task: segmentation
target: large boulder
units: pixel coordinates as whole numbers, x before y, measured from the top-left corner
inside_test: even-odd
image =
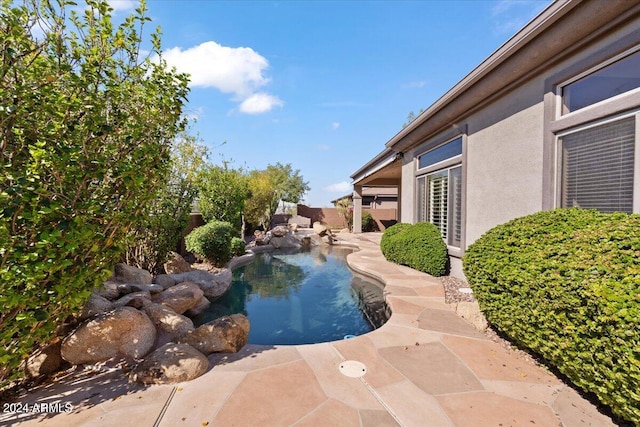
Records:
[[[211,305],[211,303],[207,298],[203,296],[201,299],[199,304],[194,307],[191,308],[185,312],[186,315],[192,317],[198,316],[208,309]]]
[[[197,284],[192,282],[183,282],[168,289],[163,292],[156,298],[155,302],[166,306],[170,308],[178,314],[182,314],[188,310],[199,305],[204,294],[203,292]]]
[[[187,381],[197,378],[207,371],[209,364],[208,358],[192,347],[186,344],[167,343],[153,352],[130,373],[130,381],[145,384],[169,384]]]
[[[179,254],[175,252],[171,252],[168,261],[164,265],[164,269],[167,274],[171,274],[180,273],[191,271],[191,267],[189,263]]]
[[[114,304],[106,298],[95,292],[92,293],[84,307],[79,317],[80,320],[85,320],[96,315],[112,310],[114,308]]]
[[[204,293],[204,296],[211,300],[215,300],[227,292],[231,285],[232,279],[232,272],[228,269],[222,269],[216,273],[212,273],[202,270],[195,270],[184,273],[169,275],[178,283],[188,281],[197,284]]]
[[[125,295],[112,303],[116,307],[129,306],[137,308],[140,308],[150,303],[151,299],[150,292],[146,291],[137,292],[129,293]]]
[[[63,359],[75,365],[89,363],[96,363],[116,357],[121,357],[137,359],[143,356],[151,350],[156,338],[156,330],[152,322],[146,314],[131,307],[119,307],[111,311],[97,316],[97,317],[81,324],[77,329],[64,339],[62,343],[61,354]]]
[[[33,377],[50,374],[55,372],[59,369],[63,362],[61,355],[61,349],[62,341],[56,338],[56,341],[31,355],[26,361],[25,370],[28,376]]]
[[[170,287],[175,285],[177,281],[167,274],[160,274],[154,279],[154,283],[159,285],[160,286],[164,289],[166,289]]]
[[[314,222],[313,225],[313,229],[314,233],[320,236],[324,236],[327,232],[327,227],[319,222]]]
[[[247,343],[250,329],[250,323],[248,318],[241,314],[236,314],[229,316],[225,316],[204,324],[192,331],[187,332],[184,336],[180,337],[178,341],[183,343],[187,343],[206,355],[217,352],[221,352],[232,353],[237,352]]]
[[[124,283],[151,284],[152,282],[152,275],[147,271],[139,268],[133,267],[123,263],[118,263],[115,267],[114,272],[116,281]]]
[[[282,237],[286,235],[289,232],[288,227],[282,226],[281,225],[274,227],[271,231],[271,235],[274,237]]]
[[[103,283],[103,285],[96,290],[95,293],[109,300],[115,300],[120,296],[120,292],[118,288],[119,283],[108,281]]]
[[[156,326],[159,332],[163,332],[167,336],[168,340],[172,340],[183,335],[194,328],[192,320],[185,316],[178,314],[170,308],[164,305],[155,303],[152,303],[145,306],[143,309],[150,319]]]

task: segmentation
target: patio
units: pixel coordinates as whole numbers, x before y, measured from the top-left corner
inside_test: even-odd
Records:
[[[238,354],[217,354],[209,357],[212,368],[205,375],[191,382],[174,385],[143,387],[129,384],[120,370],[105,370],[96,374],[83,371],[33,391],[19,400],[19,404],[50,403],[73,404],[71,413],[39,414],[0,414],[0,425],[93,426],[257,426],[497,426],[530,425],[544,426],[615,425],[612,421],[553,375],[505,349],[456,315],[444,301],[444,290],[439,280],[409,268],[387,262],[379,250],[380,233],[339,234],[344,244],[356,244],[361,249],[348,257],[353,270],[378,278],[385,283],[385,295],[393,313],[387,324],[371,333],[348,340],[301,346],[247,346]],[[351,364],[344,361],[357,361],[365,365]]]

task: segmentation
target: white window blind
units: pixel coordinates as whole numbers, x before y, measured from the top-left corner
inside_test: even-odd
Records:
[[[448,200],[448,171],[441,171],[427,176],[427,184],[428,194],[427,199],[428,203],[427,208],[427,220],[438,227],[444,239],[447,239],[447,224],[448,218],[447,214]]]
[[[452,246],[461,247],[462,216],[462,167],[457,167],[449,170],[449,223],[448,244]]]
[[[633,209],[633,181],[634,171],[635,117],[629,117],[617,121],[569,134],[561,138],[562,150],[562,161],[561,202],[563,207],[593,208],[603,212],[624,212],[631,213]]]

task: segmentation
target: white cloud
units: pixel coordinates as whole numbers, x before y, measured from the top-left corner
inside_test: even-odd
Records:
[[[330,146],[327,144],[318,144],[314,146],[314,149],[317,151],[326,151],[330,150]]]
[[[425,80],[421,80],[419,81],[415,81],[409,82],[400,86],[403,88],[421,88],[425,86],[427,82]]]
[[[190,48],[174,47],[163,52],[163,58],[169,66],[173,66],[180,72],[190,74],[190,87],[214,88],[224,93],[233,94],[233,100],[240,102],[239,111],[249,114],[259,114],[269,111],[277,106],[283,106],[284,102],[280,98],[259,90],[268,84],[270,80],[265,74],[269,66],[268,60],[249,47],[231,47],[223,46],[213,41],[208,41]]]
[[[109,5],[114,9],[114,12],[122,11],[133,10],[140,4],[137,0],[108,0]]]
[[[332,130],[336,130],[340,127],[340,123],[338,122],[333,122],[331,125]]]
[[[349,182],[343,181],[342,182],[334,184],[324,187],[324,190],[328,192],[337,193],[345,193],[351,190],[352,188],[351,184]]]
[[[277,106],[282,107],[285,103],[276,96],[270,95],[266,93],[260,92],[252,95],[241,103],[239,109],[242,112],[248,114],[258,114],[270,111],[272,109]]]

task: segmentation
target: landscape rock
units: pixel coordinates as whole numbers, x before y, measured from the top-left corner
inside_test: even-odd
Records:
[[[57,341],[34,353],[28,358],[25,366],[25,370],[28,376],[33,377],[50,374],[59,370],[63,362],[61,355],[61,349],[62,341],[58,339]]]
[[[207,371],[209,364],[208,359],[201,353],[192,347],[186,344],[182,344],[168,343],[153,352],[140,364],[130,373],[130,381],[145,384],[169,384],[192,380],[202,375]]]
[[[191,266],[181,255],[177,253],[172,251],[170,254],[169,259],[164,265],[164,269],[167,274],[173,274],[187,272],[192,270]]]
[[[468,321],[479,331],[484,331],[488,326],[487,320],[482,313],[480,309],[479,305],[477,301],[468,302],[458,302],[456,306],[456,313],[460,316]]]
[[[323,243],[330,245],[333,245],[334,243],[334,239],[331,235],[327,234],[324,234],[321,239]]]
[[[195,283],[201,288],[204,293],[204,296],[212,300],[216,299],[226,293],[231,286],[232,274],[229,269],[222,269],[216,273],[211,273],[207,271],[199,270],[194,270],[189,272],[177,274],[172,274],[171,276],[177,283],[181,283],[187,281]]]
[[[205,297],[203,296],[200,301],[198,305],[187,310],[185,313],[188,316],[194,317],[199,315],[205,311],[211,306],[211,302]]]
[[[148,271],[134,267],[128,265],[123,263],[117,263],[114,270],[115,273],[115,277],[118,282],[125,283],[148,284],[152,284],[152,275]]]
[[[125,295],[112,303],[116,307],[131,306],[136,308],[140,308],[151,302],[151,297],[149,291],[143,291],[139,292],[135,292],[131,293]]]
[[[145,306],[143,309],[150,319],[158,329],[158,332],[162,331],[167,335],[169,340],[182,336],[189,331],[195,329],[192,320],[185,316],[178,314],[170,308],[164,305],[155,303],[152,303]]]
[[[281,225],[274,227],[271,231],[271,235],[274,237],[282,237],[286,235],[289,231],[287,227]]]
[[[166,306],[170,308],[178,314],[182,314],[188,310],[197,306],[204,295],[198,284],[187,281],[174,286],[166,290],[159,295],[155,302]]]
[[[80,320],[85,320],[96,315],[112,310],[114,308],[114,304],[106,298],[102,296],[99,293],[96,292],[92,293],[84,307],[79,317]]]
[[[278,249],[282,247],[282,238],[280,237],[272,237],[270,240],[269,244],[275,248]]]
[[[188,332],[177,340],[182,343],[187,343],[206,355],[217,352],[233,353],[238,351],[247,343],[250,329],[250,323],[247,317],[241,314],[236,314],[229,316],[225,316],[204,324],[192,331]]]
[[[155,284],[132,284],[131,283],[130,288],[132,292],[147,292],[151,294],[152,295],[161,293],[164,289],[161,285]]]
[[[108,281],[103,283],[103,285],[96,290],[95,293],[109,300],[113,300],[119,298],[120,294],[118,287],[118,283]]]
[[[327,227],[319,222],[314,222],[313,225],[313,229],[314,233],[320,236],[324,236],[327,232]]]
[[[296,232],[298,228],[298,224],[294,223],[290,223],[289,226],[290,231],[295,233]]]
[[[172,277],[167,274],[160,274],[154,279],[154,283],[159,285],[160,286],[164,289],[166,289],[170,287],[175,285],[177,282]]]
[[[143,356],[152,349],[156,338],[156,329],[152,322],[145,313],[130,307],[119,307],[109,312],[101,314],[94,318],[83,323],[73,332],[62,341],[61,354],[63,359],[75,365],[89,363],[95,363],[108,360],[117,356],[136,359]]]

